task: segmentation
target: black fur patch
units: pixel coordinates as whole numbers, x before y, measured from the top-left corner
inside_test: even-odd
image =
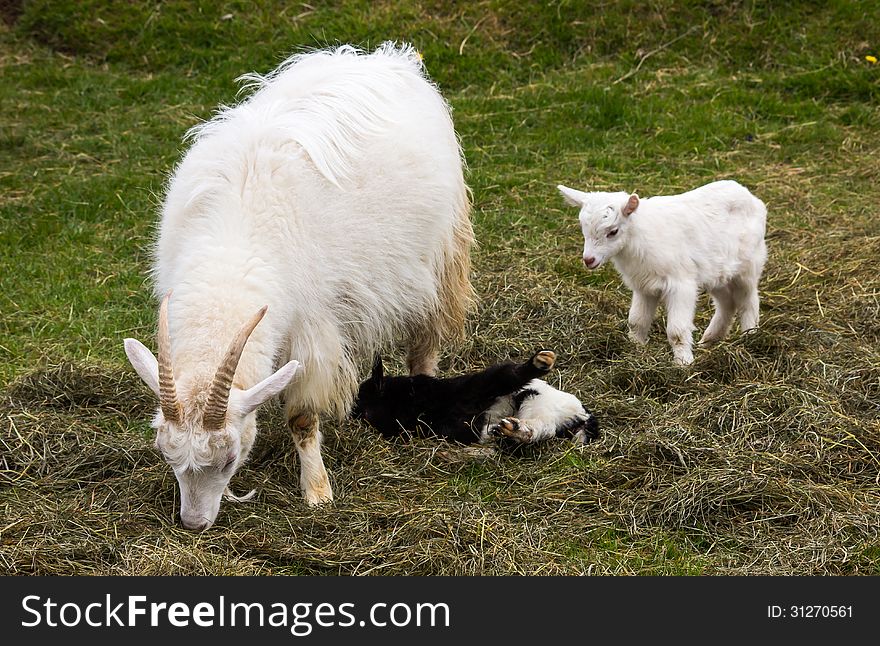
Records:
[[[376,359],[371,377],[360,385],[354,412],[360,419],[364,419],[386,437],[398,436],[406,432],[419,435],[434,435],[465,443],[479,441],[481,429],[486,420],[485,411],[495,403],[498,398],[511,396],[523,389],[529,382],[547,372],[543,367],[534,364],[537,353],[524,363],[507,362],[494,365],[480,371],[456,377],[437,378],[424,375],[406,376],[385,376],[380,357]]]
[[[589,417],[585,420],[579,417],[570,418],[557,427],[556,432],[556,437],[572,437],[578,432],[584,430],[584,439],[585,443],[596,439],[599,435],[599,427],[598,418],[587,410]]]
[[[538,391],[530,388],[524,388],[515,394],[513,400],[515,411],[519,410],[525,400],[530,398],[539,394]]]

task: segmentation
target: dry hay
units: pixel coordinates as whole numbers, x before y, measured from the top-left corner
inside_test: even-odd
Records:
[[[333,506],[311,510],[300,500],[296,453],[274,403],[260,412],[261,431],[249,462],[232,481],[236,493],[258,488],[255,501],[223,504],[216,525],[201,535],[180,528],[175,478],[152,447],[152,397],[128,367],[76,362],[44,367],[10,384],[0,398],[0,569],[10,574],[633,574],[877,574],[880,570],[880,280],[875,269],[880,237],[825,234],[820,240],[809,227],[799,231],[770,230],[771,257],[762,285],[762,328],[749,335],[736,334],[713,350],[698,350],[691,368],[675,368],[659,321],[646,348],[632,345],[624,332],[629,295],[611,269],[587,275],[578,264],[575,241],[548,234],[526,241],[511,235],[508,247],[479,254],[474,263],[480,300],[468,340],[442,361],[441,371],[455,374],[547,346],[560,357],[551,382],[576,394],[601,417],[602,438],[581,449],[561,441],[515,451],[482,452],[431,440],[387,441],[357,422],[325,423],[325,457],[336,495]],[[711,313],[703,303],[696,324],[704,328]],[[399,357],[389,357],[389,370],[400,370]]]
[[[814,308],[789,306],[812,296],[813,285],[770,271],[762,329],[699,353],[691,369],[675,368],[658,323],[646,348],[635,347],[626,339],[623,319],[630,296],[612,279],[597,287],[560,282],[539,258],[523,260],[533,277],[512,281],[501,254],[480,259],[485,294],[468,343],[441,368],[454,373],[548,346],[560,354],[555,384],[576,393],[601,416],[602,439],[580,450],[562,441],[510,452],[477,451],[430,440],[386,441],[358,422],[327,423],[325,457],[337,497],[331,508],[309,509],[300,500],[295,452],[275,404],[260,413],[261,432],[249,464],[232,480],[235,491],[260,490],[256,502],[223,504],[216,526],[199,536],[182,530],[176,519],[176,481],[154,450],[147,422],[155,405],[132,371],[87,364],[50,365],[13,383],[3,395],[0,471],[0,568],[12,574],[577,574],[581,573],[838,574],[876,573],[880,501],[880,370],[876,300],[830,297],[847,289],[847,275],[822,282],[825,318],[817,319]]]

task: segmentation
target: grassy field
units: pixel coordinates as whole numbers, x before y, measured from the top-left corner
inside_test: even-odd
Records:
[[[27,0],[0,4],[0,572],[12,574],[880,574],[880,181],[880,66],[865,57],[880,56],[880,7],[867,2],[682,2],[354,1],[297,3],[77,1]],[[450,103],[469,167],[477,239],[472,277],[480,299],[465,344],[446,348],[440,370],[449,375],[549,346],[560,357],[554,383],[576,394],[602,418],[602,439],[580,450],[562,441],[514,452],[470,453],[457,446],[425,440],[388,442],[357,422],[326,423],[325,458],[337,498],[331,507],[310,510],[300,499],[295,451],[275,404],[260,412],[262,430],[250,462],[232,481],[236,491],[260,490],[254,502],[223,505],[215,527],[197,536],[179,526],[176,481],[154,450],[148,422],[156,403],[125,360],[121,339],[133,335],[152,345],[156,315],[147,284],[148,252],[165,179],[181,153],[183,132],[236,98],[236,76],[267,70],[298,49],[347,42],[370,48],[385,40],[412,41]],[[660,318],[645,349],[625,338],[629,294],[610,265],[589,274],[580,263],[582,240],[574,211],[563,205],[555,184],[598,190],[633,190],[644,196],[682,191],[720,177],[738,179],[767,203],[769,258],[762,284],[762,329],[698,353],[692,368],[674,368]],[[696,324],[706,327],[711,311],[703,299]]]

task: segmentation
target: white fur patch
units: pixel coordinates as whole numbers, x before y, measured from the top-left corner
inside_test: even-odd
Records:
[[[579,399],[572,394],[556,389],[541,379],[534,379],[525,385],[522,390],[534,390],[537,394],[526,397],[518,409],[515,405],[515,394],[499,398],[487,413],[487,423],[481,431],[481,442],[487,442],[493,439],[489,432],[491,427],[506,417],[515,417],[532,431],[531,443],[535,443],[555,437],[558,429],[568,426],[577,419],[587,420],[591,416],[585,409]]]

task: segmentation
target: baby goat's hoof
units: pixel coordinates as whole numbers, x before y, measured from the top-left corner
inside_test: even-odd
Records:
[[[539,352],[532,357],[532,364],[539,370],[546,372],[552,369],[555,363],[556,356],[554,352],[547,350]]]
[[[717,332],[710,330],[706,330],[697,344],[703,348],[709,348],[719,343],[727,336],[727,332]]]
[[[527,443],[531,441],[532,437],[532,431],[522,424],[517,418],[512,417],[508,417],[500,420],[498,424],[493,427],[492,434],[497,436],[506,437],[517,441],[521,443]]]

